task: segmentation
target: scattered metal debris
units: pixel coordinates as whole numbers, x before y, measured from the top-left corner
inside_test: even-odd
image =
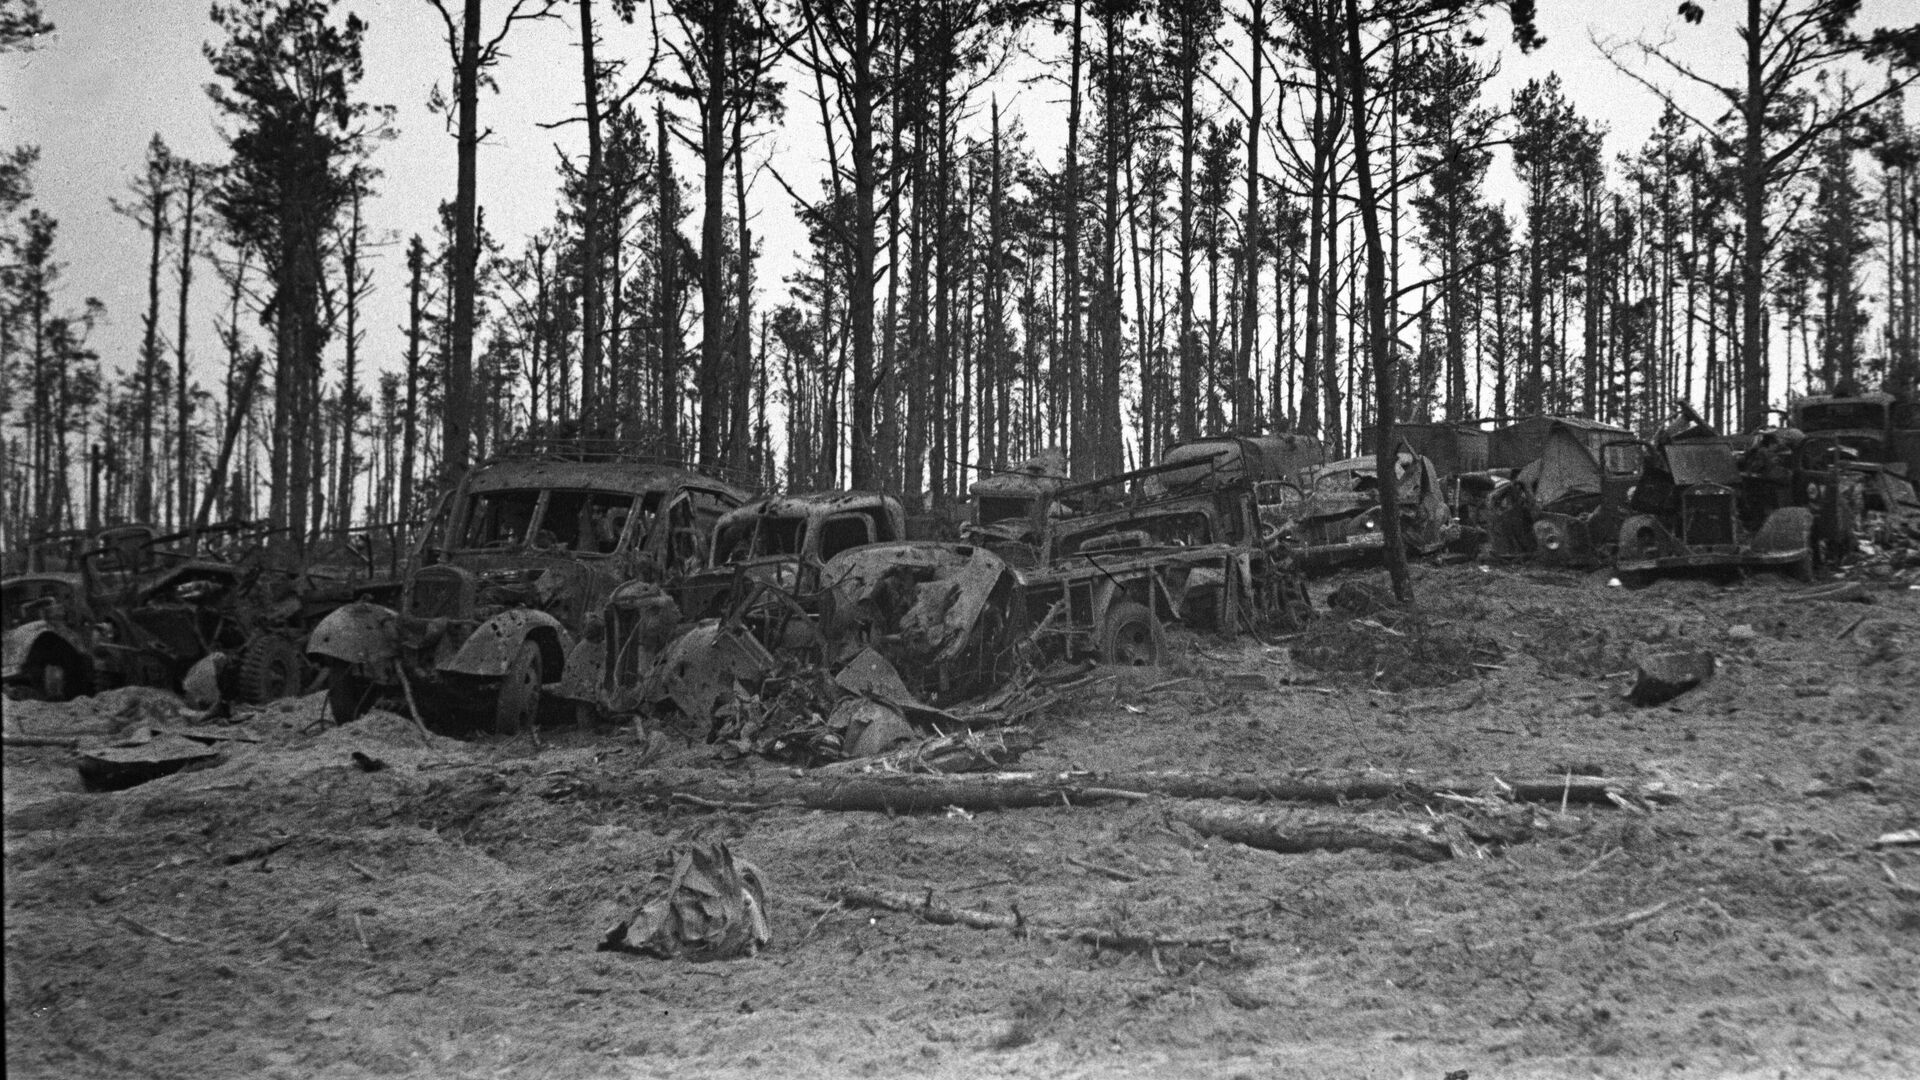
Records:
[[[753,865],[735,857],[724,841],[708,840],[670,847],[656,863],[656,871],[644,890],[645,898],[629,917],[610,928],[597,948],[601,951],[636,952],[662,958],[727,959],[753,955],[772,940],[767,897],[762,877]]]

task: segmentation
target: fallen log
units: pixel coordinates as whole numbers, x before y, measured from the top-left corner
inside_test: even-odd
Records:
[[[1451,844],[1428,822],[1379,815],[1368,817],[1345,815],[1335,817],[1307,809],[1264,810],[1224,803],[1180,802],[1168,809],[1169,816],[1203,834],[1259,848],[1284,853],[1362,849],[1404,855],[1426,862],[1444,861],[1452,856]]]
[[[1030,937],[1072,941],[1108,949],[1143,952],[1184,948],[1217,950],[1230,948],[1234,939],[1225,935],[1169,936],[1060,925],[1028,919],[1016,913],[1007,915],[953,907],[934,900],[930,890],[923,896],[862,886],[841,886],[828,894],[832,904],[907,913],[935,925],[953,925],[985,930],[1005,930]]]
[[[843,774],[828,772],[769,772],[747,776],[720,776],[706,769],[652,770],[582,782],[571,796],[599,800],[643,799],[723,804],[729,809],[790,805],[816,810],[927,813],[954,807],[974,811],[1140,800],[1157,795],[1173,799],[1336,804],[1388,800],[1426,802],[1457,795],[1558,804],[1613,806],[1615,795],[1645,800],[1656,797],[1613,779],[1576,776],[1493,782],[1416,779],[1371,773],[1347,775],[1209,775],[1172,772],[1092,773],[995,772],[959,775]]]

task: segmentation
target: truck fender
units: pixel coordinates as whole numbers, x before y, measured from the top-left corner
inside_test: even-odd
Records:
[[[564,699],[591,704],[600,704],[600,686],[604,672],[607,644],[605,640],[594,641],[583,638],[572,646],[565,659],[565,667],[552,694]]]
[[[506,674],[507,666],[522,643],[531,640],[540,647],[544,680],[551,683],[561,676],[573,644],[573,637],[556,618],[544,611],[528,608],[518,608],[497,614],[478,627],[451,658],[436,665],[437,671],[461,675],[498,678]]]
[[[1625,565],[1659,558],[1683,549],[1658,519],[1650,515],[1640,514],[1629,517],[1623,522],[1619,531],[1615,549],[1615,565]]]
[[[47,648],[69,654],[84,671],[91,671],[93,661],[76,635],[70,629],[42,620],[36,620],[21,625],[6,632],[0,644],[0,678],[13,679],[25,673],[29,661],[38,648]]]
[[[1769,556],[1796,556],[1811,550],[1814,519],[1810,509],[1799,506],[1790,506],[1776,510],[1767,516],[1758,532],[1753,537],[1751,543],[1756,553]]]
[[[309,636],[306,649],[309,654],[322,660],[334,660],[354,664],[385,665],[397,656],[397,616],[393,610],[368,601],[357,601],[342,606],[325,617]]]

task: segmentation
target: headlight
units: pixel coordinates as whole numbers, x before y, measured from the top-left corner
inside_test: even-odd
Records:
[[[1560,528],[1555,523],[1544,521],[1535,523],[1533,529],[1538,547],[1546,551],[1558,551],[1565,544],[1565,538]]]

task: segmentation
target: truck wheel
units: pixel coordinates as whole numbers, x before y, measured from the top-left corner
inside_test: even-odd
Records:
[[[343,725],[350,723],[362,715],[370,702],[372,689],[369,681],[354,674],[352,664],[341,660],[333,660],[329,665],[327,678],[329,711],[334,723]]]
[[[1121,666],[1152,666],[1160,664],[1164,658],[1164,636],[1161,626],[1150,610],[1136,602],[1128,600],[1115,602],[1108,610],[1100,638],[1099,656],[1103,663]]]
[[[535,725],[542,696],[543,671],[539,646],[531,641],[523,641],[512,656],[498,685],[493,710],[493,730],[500,735],[514,735]]]
[[[275,633],[262,633],[252,638],[243,651],[235,691],[238,701],[251,704],[260,704],[300,694],[303,683],[302,661],[293,643]]]
[[[43,651],[26,664],[20,683],[32,697],[49,702],[64,702],[89,692],[83,672],[69,657],[58,651]]]

